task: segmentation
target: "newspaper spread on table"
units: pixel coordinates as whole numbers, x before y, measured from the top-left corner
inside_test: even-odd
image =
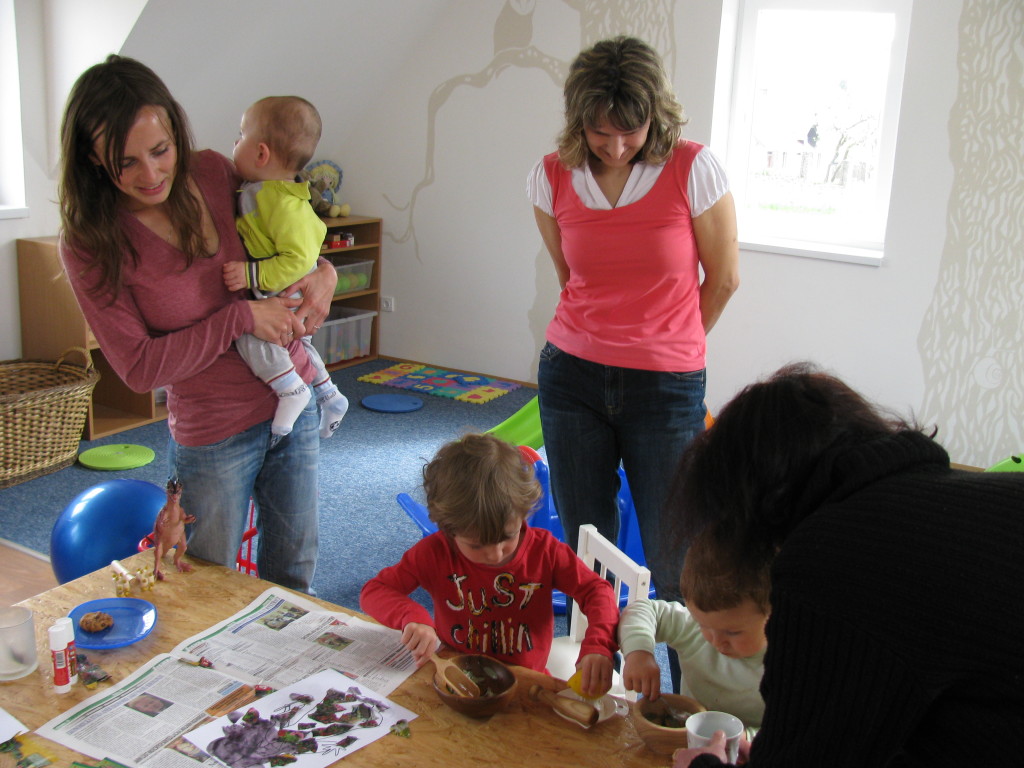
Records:
[[[415,662],[400,641],[400,633],[343,612],[333,612],[286,591],[272,587],[238,613],[176,646],[169,654],[158,655],[120,683],[97,694],[45,724],[36,732],[69,748],[98,759],[110,758],[130,766],[153,768],[197,768],[197,763],[213,767],[221,764],[195,748],[183,735],[212,719],[245,710],[266,689],[281,690],[325,670],[336,670],[368,696],[375,696],[393,707],[385,698],[415,670]]]

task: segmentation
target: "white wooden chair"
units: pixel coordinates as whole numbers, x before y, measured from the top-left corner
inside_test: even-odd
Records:
[[[624,584],[627,590],[627,603],[649,596],[650,578],[649,569],[636,563],[607,539],[599,533],[593,524],[580,525],[577,554],[586,564],[603,578],[612,579],[616,596],[620,594]],[[574,600],[568,626],[568,635],[554,639],[547,663],[547,669],[555,677],[566,680],[574,673],[577,659],[587,628],[587,619]],[[623,696],[626,692],[617,672],[610,693]]]

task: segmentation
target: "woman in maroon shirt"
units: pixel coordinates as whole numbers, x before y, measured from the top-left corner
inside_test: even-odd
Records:
[[[317,558],[317,500],[318,420],[314,405],[303,414],[291,435],[275,443],[269,429],[277,398],[249,370],[236,352],[233,341],[246,332],[287,347],[301,376],[308,380],[312,371],[299,339],[319,327],[327,314],[337,275],[328,264],[297,284],[305,298],[250,301],[226,289],[220,276],[225,262],[246,259],[234,226],[235,193],[240,181],[231,162],[214,152],[194,152],[187,117],[157,75],[138,61],[113,55],[80,76],[68,99],[61,130],[63,155],[59,193],[62,218],[61,255],[82,311],[113,369],[136,392],[167,387],[170,433],[169,474],[183,484],[182,506],[197,518],[189,542],[190,554],[226,565],[234,565],[251,497],[258,508],[259,550],[257,561],[261,576],[285,586],[309,592]]]

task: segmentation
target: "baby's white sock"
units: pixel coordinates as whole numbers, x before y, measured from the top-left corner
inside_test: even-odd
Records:
[[[279,398],[272,425],[272,434],[282,436],[289,434],[292,430],[294,423],[305,408],[310,398],[310,390],[295,370],[288,373],[269,383]]]
[[[321,439],[331,437],[340,424],[348,409],[348,400],[337,388],[333,382],[329,379],[313,388],[317,403],[321,409],[320,432]]]

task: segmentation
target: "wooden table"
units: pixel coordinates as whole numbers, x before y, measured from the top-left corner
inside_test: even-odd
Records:
[[[433,666],[427,663],[388,696],[391,700],[419,715],[410,725],[411,739],[389,735],[337,761],[341,768],[364,766],[442,767],[471,765],[560,767],[573,766],[640,768],[669,765],[670,759],[647,750],[626,718],[613,717],[587,730],[560,718],[544,704],[528,699],[529,687],[536,682],[554,691],[565,687],[563,682],[520,666],[513,668],[518,680],[517,695],[505,711],[485,720],[470,719],[449,709],[438,698],[431,685]],[[133,645],[116,649],[83,651],[118,681],[158,654],[170,651],[175,645],[238,612],[272,585],[230,569],[189,558],[196,568],[191,574],[178,574],[170,567],[168,579],[143,595],[158,608],[158,622],[150,635]],[[40,663],[38,670],[20,680],[0,683],[0,705],[33,730],[104,688],[102,682],[94,691],[77,684],[69,694],[57,695],[53,690],[46,628],[76,605],[87,600],[115,596],[109,569],[102,569],[21,602],[33,610]],[[82,756],[58,744],[52,745],[60,766]],[[123,561],[129,570],[152,562],[152,554],[146,551]],[[337,605],[313,599],[330,610],[354,613]]]

